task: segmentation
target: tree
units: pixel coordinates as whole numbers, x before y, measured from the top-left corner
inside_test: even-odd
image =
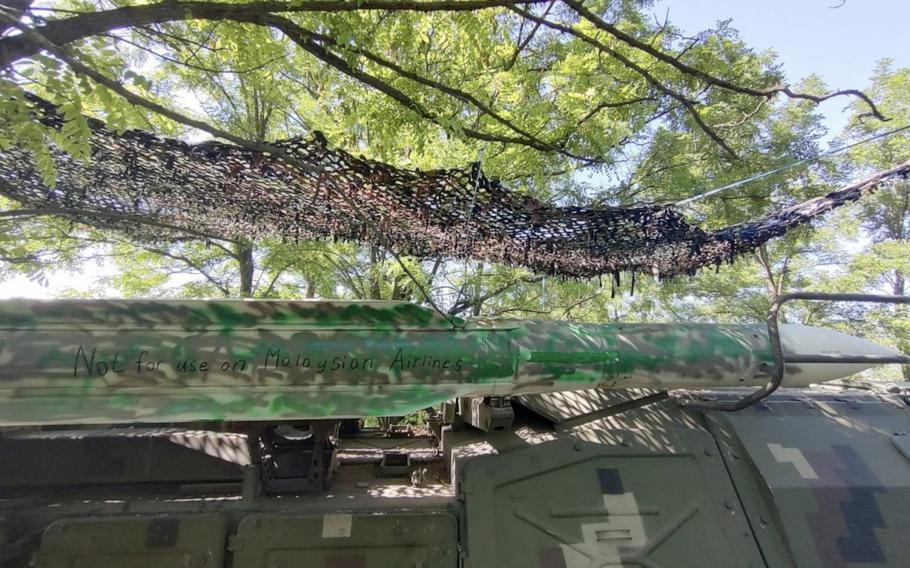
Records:
[[[267,140],[298,135],[323,136],[331,143],[401,167],[438,168],[481,159],[485,170],[520,190],[565,204],[626,204],[649,199],[683,199],[708,180],[717,186],[815,152],[818,133],[813,104],[837,96],[857,97],[862,112],[882,117],[869,98],[856,91],[827,92],[815,81],[790,89],[771,55],[754,53],[726,24],[689,38],[667,22],[656,22],[646,15],[648,2],[463,0],[456,2],[380,0],[376,1],[110,4],[64,1],[38,6],[20,2],[0,13],[10,31],[0,39],[0,119],[10,136],[0,142],[31,147],[50,178],[54,175],[46,155],[49,140],[75,154],[86,153],[83,113],[100,115],[115,128],[140,127],[170,134],[198,135],[200,131],[256,149],[273,150]],[[436,259],[397,259],[381,248],[360,249],[346,245],[211,242],[206,237],[141,245],[137,254],[114,236],[119,257],[130,260],[116,284],[128,293],[265,295],[280,294],[396,298],[438,302],[458,314],[528,314],[575,318],[661,317],[675,312],[670,302],[614,299],[614,282],[562,282],[503,267],[441,263]],[[796,196],[824,192],[812,171],[802,167],[771,179],[770,191],[744,190],[698,205],[693,213],[709,224],[740,221]],[[21,97],[26,88],[60,104],[70,122],[62,133],[50,133],[35,123]],[[177,287],[136,277],[150,267],[198,273],[202,280]],[[596,184],[578,183],[588,175]]]
[[[908,293],[907,278],[910,273],[910,181],[904,179],[893,182],[851,210],[863,232],[866,244],[852,259],[848,268],[839,278],[850,287],[904,296]],[[881,135],[895,127],[910,124],[910,68],[894,69],[890,60],[882,60],[874,70],[869,92],[880,107],[894,119],[892,123],[880,125],[865,121],[861,109],[854,108],[851,120],[842,137],[845,142]],[[910,133],[906,131],[851,149],[842,162],[845,173],[854,174],[869,171],[884,164],[892,164],[910,157]],[[869,309],[862,318],[854,318],[860,331],[906,352],[910,351],[910,312],[904,307],[888,306]],[[903,378],[910,381],[910,367],[903,366]]]
[[[636,3],[602,2],[587,7],[573,0],[464,0],[457,2],[379,0],[372,2],[157,3],[102,9],[101,5],[64,3],[50,8],[25,6],[3,9],[3,22],[21,32],[0,39],[0,60],[7,97],[25,84],[72,106],[71,112],[93,106],[125,124],[160,115],[245,145],[265,148],[255,129],[243,136],[186,119],[152,100],[178,88],[198,86],[206,76],[232,74],[238,90],[226,94],[266,98],[276,93],[295,93],[311,104],[312,114],[301,104],[295,111],[306,127],[328,114],[347,127],[352,116],[371,139],[364,152],[400,163],[422,164],[441,135],[457,142],[451,146],[491,147],[486,160],[496,175],[521,167],[524,175],[547,172],[543,166],[574,167],[615,164],[632,143],[648,138],[647,126],[655,121],[671,121],[681,130],[696,132],[732,159],[739,150],[720,133],[736,121],[747,122],[755,107],[778,95],[814,102],[841,95],[866,97],[855,90],[820,94],[796,92],[781,83],[780,74],[743,44],[732,29],[723,28],[696,38],[685,38],[670,26],[650,22]],[[182,71],[163,84],[150,83],[133,69],[137,57],[153,57]],[[6,102],[1,115],[18,127],[17,144],[37,135],[22,126],[21,99]],[[402,156],[402,131],[418,156]],[[128,117],[124,99],[145,111]],[[74,127],[69,146],[77,146],[78,129]],[[111,77],[98,69],[116,70]],[[330,141],[343,136],[330,131]]]
[[[857,213],[872,242],[868,260],[874,263],[876,259],[882,263],[879,269],[869,273],[870,283],[886,285],[890,293],[901,296],[906,293],[907,267],[901,260],[908,258],[910,239],[910,182],[898,180],[879,191],[858,208]],[[895,120],[892,124],[905,125],[910,121],[910,68],[894,70],[890,61],[884,59],[873,72],[870,93]],[[853,174],[896,163],[910,156],[910,135],[905,131],[898,135],[889,137],[851,149],[844,162],[847,171]],[[880,135],[894,127],[890,124],[874,124],[864,120],[860,109],[854,109],[853,117],[843,136],[845,143],[875,135]]]

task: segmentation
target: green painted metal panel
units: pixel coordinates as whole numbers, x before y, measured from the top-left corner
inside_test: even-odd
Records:
[[[96,485],[144,482],[178,482],[182,483],[232,481],[241,481],[240,465],[250,464],[247,437],[242,434],[168,428],[130,428],[130,429],[22,431],[4,432],[0,439],[0,488],[19,487]]]
[[[465,567],[494,567],[578,568],[594,566],[722,566],[757,567],[765,565],[710,434],[700,430],[616,431],[588,429],[554,441],[471,460],[461,468],[459,490],[465,504]]]
[[[36,568],[219,568],[223,565],[226,542],[226,522],[222,517],[214,515],[169,515],[158,517],[114,517],[59,520],[50,525],[44,533],[37,557]]]
[[[780,395],[739,413],[710,415],[711,431],[730,448],[727,454],[733,479],[743,498],[744,505],[770,557],[786,557],[774,564],[804,567],[865,568],[872,566],[907,566],[910,558],[910,539],[906,538],[910,519],[910,464],[907,441],[910,411],[897,399],[847,394],[840,396],[818,396],[802,400]]]
[[[385,511],[369,512],[359,511],[351,513],[339,511],[323,515],[294,515],[262,514],[250,515],[241,521],[237,534],[231,541],[234,557],[233,568],[289,568],[301,566],[317,568],[456,568],[458,564],[457,524],[453,515],[443,512],[398,513]]]

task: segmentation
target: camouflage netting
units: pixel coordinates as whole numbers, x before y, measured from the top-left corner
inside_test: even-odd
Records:
[[[56,151],[57,187],[47,187],[26,150],[0,151],[0,193],[30,208],[58,211],[88,224],[117,228],[140,238],[161,238],[163,227],[230,238],[278,238],[288,240],[327,238],[382,243],[399,253],[423,257],[472,258],[523,266],[540,273],[585,277],[629,271],[667,277],[728,261],[831,209],[858,198],[884,180],[910,174],[910,162],[853,185],[751,222],[709,232],[690,224],[672,207],[585,208],[548,206],[531,197],[520,195],[485,177],[478,167],[420,172],[399,169],[327,147],[321,140],[288,139],[273,144],[297,159],[293,165],[270,155],[228,144],[210,142],[192,145],[137,130],[117,135],[93,118],[90,164]],[[43,122],[57,128],[63,123],[54,106],[36,100]]]

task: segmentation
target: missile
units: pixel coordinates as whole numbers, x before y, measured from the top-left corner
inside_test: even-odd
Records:
[[[0,302],[0,426],[277,420],[404,415],[457,397],[524,394],[594,388],[712,389],[764,385],[773,362],[767,329],[763,325],[665,324],[595,324],[549,321],[450,318],[407,302],[295,301],[20,300]],[[896,353],[864,339],[814,327],[781,325],[781,339],[785,355],[892,356]],[[787,365],[784,386],[799,386],[839,378],[864,370],[872,365],[829,362]]]

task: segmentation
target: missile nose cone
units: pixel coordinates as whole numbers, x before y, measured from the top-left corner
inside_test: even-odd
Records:
[[[877,357],[894,357],[902,354],[871,341],[832,330],[793,324],[781,324],[780,329],[780,338],[785,360],[792,356]],[[876,363],[825,362],[823,363],[787,362],[784,378],[784,386],[806,386],[810,384],[846,377],[876,366]]]

